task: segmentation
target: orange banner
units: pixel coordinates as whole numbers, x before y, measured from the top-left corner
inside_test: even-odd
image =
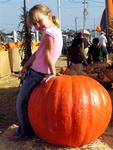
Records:
[[[106,0],[106,13],[107,17],[106,15],[107,19],[107,23],[108,29],[110,32],[111,28],[113,28],[113,20],[112,22],[113,18],[113,0]]]

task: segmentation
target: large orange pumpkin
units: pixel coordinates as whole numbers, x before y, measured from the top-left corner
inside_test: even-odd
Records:
[[[83,76],[71,76],[61,75],[63,76],[58,76],[43,84],[41,84],[35,88],[31,95],[29,102],[28,109],[30,121],[33,128],[37,135],[43,139],[50,143],[71,146],[81,146],[87,144],[96,139],[104,132],[107,127],[111,117],[112,108],[111,101],[110,97],[107,91],[95,80],[91,78]]]

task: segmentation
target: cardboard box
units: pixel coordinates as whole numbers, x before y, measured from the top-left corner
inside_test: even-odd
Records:
[[[9,51],[0,51],[0,78],[11,74],[11,70],[9,61],[8,52]]]
[[[12,73],[13,72],[19,72],[21,68],[21,57],[19,52],[19,48],[11,48],[8,50],[9,54],[9,59]]]

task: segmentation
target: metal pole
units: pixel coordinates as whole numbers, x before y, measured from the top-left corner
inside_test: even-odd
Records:
[[[88,15],[87,6],[88,2],[89,1],[85,0],[83,2],[83,29],[85,29],[86,25],[86,16]]]
[[[95,17],[94,20],[94,38],[96,36],[95,27]]]
[[[75,17],[75,30],[77,34],[77,17]]]
[[[60,29],[61,27],[61,5],[60,0],[57,0],[57,10],[58,16],[60,23]]]

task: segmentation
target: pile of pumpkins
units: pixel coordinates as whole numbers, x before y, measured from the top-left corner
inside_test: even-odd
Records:
[[[0,45],[0,52],[3,51],[4,51],[8,50],[9,46],[7,42],[3,42],[5,43],[1,42]]]
[[[1,42],[0,45],[0,51],[5,51],[11,48],[12,49],[19,48],[17,49],[22,48],[23,41],[22,43],[22,41],[18,41],[16,42]],[[39,46],[39,42],[33,41],[32,40],[31,46],[32,48],[37,47]]]
[[[22,57],[24,57],[23,50],[22,52],[23,45],[23,41],[18,41],[16,42],[1,42],[0,45],[0,61],[1,59],[0,66],[0,77],[3,77],[11,74],[11,72],[20,72],[21,68],[21,65]],[[33,53],[38,49],[39,43],[40,42],[32,41],[31,46],[32,53]]]

